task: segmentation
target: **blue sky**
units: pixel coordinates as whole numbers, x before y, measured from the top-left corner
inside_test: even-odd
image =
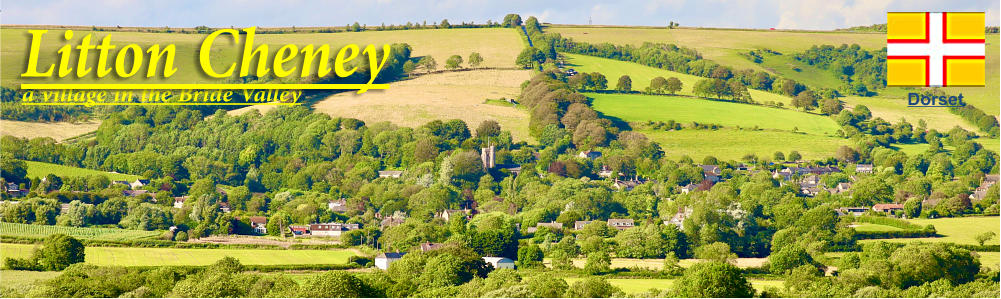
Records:
[[[589,20],[595,25],[645,25],[662,26],[673,20],[687,26],[743,28],[832,29],[885,22],[885,12],[890,11],[986,11],[989,25],[998,26],[999,0],[958,1],[942,0],[886,0],[864,1],[836,0],[771,0],[749,1],[701,0],[635,0],[613,1],[572,0],[554,1],[511,0],[495,1],[476,0],[466,1],[390,0],[292,1],[257,0],[201,1],[196,0],[142,1],[114,0],[45,0],[39,1],[9,0],[0,3],[0,24],[98,25],[191,27],[201,25],[216,27],[275,26],[340,26],[357,21],[369,25],[428,21],[436,23],[445,17],[454,23],[469,22],[483,23],[487,20],[499,21],[506,13],[519,13],[524,17],[534,15],[544,22],[564,24],[587,24]]]

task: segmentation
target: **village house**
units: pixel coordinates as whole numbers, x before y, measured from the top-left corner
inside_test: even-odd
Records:
[[[403,171],[395,170],[386,170],[382,171],[379,171],[377,175],[381,178],[399,178],[403,175]]]
[[[220,202],[218,203],[219,209],[220,211],[224,213],[229,213],[232,211],[228,202]]]
[[[403,224],[406,220],[406,214],[401,211],[394,211],[394,213],[387,217],[383,218],[381,214],[379,213],[376,214],[376,218],[380,218],[382,219],[380,223],[381,228],[384,228]]]
[[[612,176],[612,171],[608,166],[604,165],[602,165],[600,170],[598,173],[599,176],[602,177],[608,178]]]
[[[391,263],[395,262],[402,258],[402,256],[406,254],[406,252],[389,252],[385,253],[381,253],[374,258],[374,263],[378,269],[387,270]]]
[[[835,210],[839,216],[845,216],[849,215],[854,216],[860,216],[864,214],[871,209],[864,207],[842,207],[835,209]]]
[[[185,202],[188,198],[188,196],[181,196],[179,197],[174,197],[174,200],[173,207],[179,209],[183,208]]]
[[[446,209],[439,214],[438,217],[441,218],[447,222],[451,219],[450,218],[460,214],[464,215],[467,219],[471,219],[473,212],[471,209],[457,209],[459,210],[451,209]]]
[[[483,260],[487,263],[493,266],[494,269],[515,269],[514,261],[508,258],[504,257],[483,257]]]
[[[722,171],[717,165],[697,165],[702,168],[704,173],[705,179],[711,180],[713,182],[719,182]]]
[[[249,219],[251,227],[254,229],[255,233],[263,235],[267,233],[266,222],[267,224],[267,218],[263,216],[250,216]]]
[[[333,212],[340,213],[345,213],[347,210],[347,203],[345,199],[341,198],[342,199],[332,200],[328,201],[328,209]]]
[[[129,184],[129,186],[133,189],[138,189],[149,184],[150,182],[150,180],[142,179],[137,179],[137,180]]]
[[[553,221],[555,222],[540,222],[535,225],[537,226],[527,228],[527,232],[529,233],[533,233],[537,232],[539,228],[543,227],[547,227],[551,229],[552,230],[562,230],[564,226],[560,223]]]
[[[850,192],[850,191],[852,184],[847,182],[838,183],[831,193],[836,194],[840,194]]]
[[[684,229],[684,220],[688,217],[693,213],[693,208],[686,207],[682,210],[680,210],[672,216],[672,218],[663,222],[665,225],[672,224],[678,227],[678,229]]]
[[[607,222],[608,225],[613,227],[621,231],[630,228],[634,227],[634,220],[632,219],[628,219],[610,218]]]
[[[574,229],[576,230],[580,230],[584,228],[584,226],[585,226],[593,222],[594,221],[575,221],[574,225]]]
[[[421,243],[419,247],[422,252],[425,252],[442,248],[445,245],[441,243],[437,243],[425,242],[426,243]]]
[[[646,182],[638,179],[626,180],[620,180],[616,179],[613,184],[613,187],[617,188],[620,191],[629,191],[633,189],[637,186]]]
[[[872,208],[873,211],[885,213],[891,213],[894,211],[901,211],[905,208],[903,204],[889,203],[891,204],[875,204]]]
[[[583,151],[579,152],[578,157],[581,158],[593,160],[601,157],[603,153],[596,151]]]
[[[874,172],[874,168],[872,164],[857,164],[855,170],[856,173],[865,174],[870,174]]]
[[[119,184],[117,185],[131,186],[129,182],[128,181],[120,180],[114,180],[116,181],[112,181],[111,185],[114,185]]]
[[[7,183],[5,188],[6,190],[5,191],[9,196],[14,197],[21,197],[27,194],[27,190],[23,190],[17,185],[19,184],[11,183]]]
[[[979,186],[974,190],[969,197],[973,202],[978,202],[986,197],[988,189],[997,183],[999,179],[999,175],[995,174],[990,175],[986,175]]]

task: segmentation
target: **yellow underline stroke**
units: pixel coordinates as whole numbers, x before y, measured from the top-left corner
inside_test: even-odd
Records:
[[[198,105],[213,106],[217,105],[226,106],[241,106],[264,105],[293,106],[303,104],[301,103],[271,103],[273,102],[261,103],[244,102],[236,103],[224,103],[202,102],[159,102],[153,103],[131,102],[123,102],[119,103],[113,102],[109,103],[105,102],[99,103],[88,103],[84,102],[76,103],[67,103],[63,102],[57,103],[49,103],[41,102],[39,103],[21,103],[22,105],[35,106],[106,106],[129,105],[143,105],[166,106],[185,106]]]
[[[21,89],[38,90],[58,90],[62,89],[77,90],[129,90],[152,89],[191,89],[214,90],[237,89],[297,89],[320,90],[354,90],[377,89],[388,89],[390,84],[168,84],[56,84],[48,84],[26,83],[21,85]]]

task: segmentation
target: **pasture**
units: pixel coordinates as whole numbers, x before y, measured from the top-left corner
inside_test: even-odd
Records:
[[[558,33],[563,36],[579,41],[594,43],[608,42],[614,44],[640,46],[645,42],[668,43],[695,49],[707,59],[739,69],[752,69],[765,70],[765,68],[739,55],[739,53],[761,48],[767,48],[784,53],[795,53],[804,51],[814,45],[830,44],[835,45],[856,43],[867,49],[879,49],[885,46],[885,35],[877,33],[827,32],[712,29],[685,28],[669,29],[663,28],[621,27],[568,26],[551,26],[544,31]]]
[[[924,120],[929,129],[935,129],[941,132],[945,132],[957,126],[973,132],[978,132],[977,128],[960,117],[948,111],[948,108],[934,107],[926,108],[908,107],[906,98],[869,97],[847,96],[839,99],[845,102],[845,108],[851,108],[861,105],[866,106],[871,112],[874,118],[879,117],[891,123],[898,123],[902,120],[906,120],[916,128],[918,125],[919,120]]]
[[[477,28],[473,29],[430,29],[418,30],[323,33],[255,34],[255,44],[267,43],[272,57],[279,47],[286,44],[304,45],[311,44],[316,45],[329,44],[331,48],[331,60],[342,46],[351,43],[363,46],[370,44],[409,43],[413,49],[412,56],[432,56],[441,68],[449,56],[458,54],[466,58],[472,52],[479,52],[484,59],[481,67],[514,67],[515,58],[522,49],[523,39],[516,30],[509,28]],[[97,32],[82,30],[74,30],[73,38],[66,43],[77,45],[84,36],[93,32],[92,45],[110,34],[112,43],[120,46],[134,43],[145,49],[152,44],[176,44],[175,66],[179,71],[167,79],[160,78],[149,80],[144,76],[135,76],[123,79],[112,76],[98,79],[95,74],[78,79],[62,78],[59,83],[218,83],[218,79],[210,78],[202,72],[198,64],[197,55],[205,34],[122,32]],[[53,82],[52,78],[24,80],[19,76],[24,70],[30,35],[26,29],[14,28],[0,29],[0,36],[4,41],[0,58],[4,62],[0,71],[0,84],[9,87],[16,83],[40,83]],[[243,49],[242,44],[234,44],[224,37],[217,40],[211,52],[211,65],[220,70],[237,61]],[[56,50],[64,44],[61,29],[51,30],[42,37],[43,42],[40,50],[39,65],[41,69],[59,59]],[[144,63],[137,74],[146,74],[148,66]],[[302,57],[293,61],[297,67],[301,64]],[[71,54],[71,61],[77,61],[77,53]],[[91,55],[91,59],[96,61],[96,55]]]
[[[503,130],[510,130],[515,141],[531,141],[528,130],[529,115],[527,111],[521,108],[501,106],[485,102],[487,99],[516,98],[520,92],[520,84],[531,77],[531,70],[472,70],[468,71],[446,72],[423,75],[408,80],[396,82],[388,90],[371,90],[361,95],[354,93],[342,93],[333,95],[314,104],[313,108],[317,111],[335,116],[356,118],[371,123],[387,121],[400,126],[416,127],[436,119],[446,121],[452,119],[462,119],[472,131],[483,121],[488,119],[497,121]]]
[[[654,289],[661,291],[671,288],[676,279],[662,279],[640,278],[608,278],[607,281],[612,285],[617,287],[627,294],[634,294],[646,292]],[[778,280],[767,280],[750,278],[748,280],[755,289],[760,292],[770,287],[782,288],[784,285],[784,281]],[[584,279],[580,277],[565,277],[564,279],[571,286],[576,282]]]
[[[6,298],[17,297],[25,297],[25,293],[30,291],[32,287],[46,280],[51,279],[61,274],[61,272],[48,271],[50,272],[35,271],[0,270],[0,281],[3,281],[0,285],[0,297]]]
[[[238,259],[241,263],[249,265],[278,265],[301,264],[345,264],[350,256],[356,255],[355,251],[348,249],[326,250],[277,250],[255,249],[198,249],[164,248],[108,247],[86,247],[85,252],[85,263],[100,266],[170,266],[193,265],[208,265],[228,256]],[[4,257],[28,257],[36,245],[22,244],[0,244],[0,248]]]
[[[830,117],[800,112],[794,110],[710,100],[689,97],[628,94],[608,94],[586,93],[588,97],[593,98],[592,106],[598,112],[630,122],[663,121],[673,120],[686,124],[693,122],[718,124],[731,127],[751,128],[757,126],[764,129],[772,129],[801,132],[816,135],[835,135],[839,127]]]
[[[610,268],[644,268],[652,270],[659,270],[663,268],[664,259],[652,258],[645,259],[627,258],[612,258]],[[735,265],[742,268],[761,267],[767,260],[767,258],[738,258]],[[679,265],[686,268],[702,261],[698,259],[684,259],[679,261]],[[576,258],[572,260],[574,267],[583,268],[586,263],[586,258]],[[550,259],[547,258],[543,260],[546,266],[550,266]]]
[[[29,161],[24,161],[27,165],[27,177],[32,178],[39,178],[44,177],[49,174],[54,174],[61,177],[86,176],[89,175],[103,175],[107,177],[111,180],[123,180],[132,182],[141,177],[137,175],[115,173],[96,170],[69,166],[41,162]]]
[[[682,83],[682,89],[678,94],[687,95],[693,95],[693,86],[700,80],[706,78],[666,70],[626,61],[622,61],[592,56],[564,53],[570,66],[579,72],[598,72],[607,77],[609,89],[613,89],[619,77],[623,75],[629,75],[632,81],[632,90],[637,91],[642,91],[649,86],[651,80],[658,76],[666,78],[677,77]],[[748,89],[753,101],[760,102],[772,101],[784,103],[787,107],[791,105],[791,98],[781,95],[765,91]]]
[[[659,143],[666,156],[672,159],[677,159],[684,155],[688,156],[698,161],[708,155],[727,160],[740,160],[745,154],[754,154],[761,158],[771,158],[775,151],[782,151],[785,155],[792,151],[798,151],[804,159],[820,159],[833,156],[840,145],[849,145],[849,141],[841,138],[779,131],[759,131],[728,129],[712,130],[696,130],[684,129],[679,131],[663,131],[641,130],[648,138]]]
[[[916,241],[929,242],[943,242],[961,244],[977,244],[975,237],[980,234],[993,231],[997,234],[1001,235],[1001,217],[995,216],[989,216],[987,217],[958,217],[948,218],[926,219],[921,218],[906,220],[912,223],[923,226],[931,224],[935,226],[938,234],[943,237],[919,238],[904,238],[869,240],[864,240],[861,242],[873,242],[877,241],[898,242],[912,242]],[[1000,245],[998,237],[995,237],[984,244],[991,245]]]
[[[110,241],[126,241],[155,238],[161,234],[160,232],[152,231],[133,230],[113,228],[81,227],[75,227],[13,223],[0,222],[0,235],[7,236],[37,238],[44,238],[53,234],[65,234],[80,239],[84,239]]]
[[[64,122],[53,122],[49,123],[37,122],[30,122],[7,120],[0,120],[0,135],[8,135],[21,138],[26,138],[51,137],[57,141],[61,141],[95,131],[99,128],[100,123],[95,121],[78,123]]]

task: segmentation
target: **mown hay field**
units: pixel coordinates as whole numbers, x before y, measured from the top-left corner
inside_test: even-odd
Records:
[[[131,182],[142,177],[136,175],[108,172],[97,170],[47,163],[31,161],[25,161],[28,167],[27,172],[27,177],[32,178],[42,178],[49,174],[53,174],[64,178],[67,177],[95,175],[102,175],[107,177],[111,180],[123,180]]]
[[[318,250],[277,250],[255,249],[197,249],[163,248],[113,247],[86,247],[85,252],[85,263],[100,266],[170,266],[193,265],[209,265],[227,256],[238,259],[241,263],[249,265],[281,265],[304,264],[345,264],[350,256],[356,255],[355,251],[348,249]],[[36,245],[24,244],[6,244],[0,244],[3,257],[29,257]]]
[[[0,135],[8,135],[21,138],[26,138],[51,137],[57,141],[61,141],[95,131],[99,128],[100,123],[95,121],[78,123],[64,122],[52,122],[48,123],[42,122],[31,122],[7,120],[2,120],[0,123]]]
[[[327,98],[313,105],[314,110],[335,116],[356,118],[371,123],[386,121],[402,126],[417,127],[436,119],[444,120],[457,119],[464,120],[472,131],[484,120],[496,120],[503,130],[511,130],[514,140],[531,141],[528,130],[529,115],[527,110],[517,107],[496,105],[486,102],[487,99],[516,98],[520,92],[520,84],[531,77],[532,72],[528,70],[468,70],[464,71],[445,72],[421,75],[413,79],[393,83],[388,90],[371,90],[361,95],[354,93],[340,93]]]

